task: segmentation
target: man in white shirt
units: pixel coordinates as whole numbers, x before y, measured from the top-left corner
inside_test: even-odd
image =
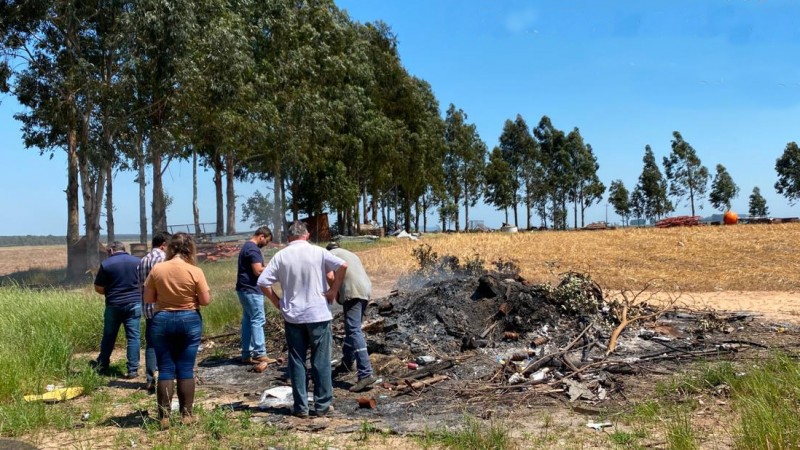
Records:
[[[281,312],[285,321],[285,332],[288,349],[288,366],[294,400],[293,415],[300,417],[308,417],[307,382],[305,361],[307,352],[311,349],[311,373],[314,386],[314,415],[325,416],[334,409],[332,405],[333,393],[331,363],[331,348],[332,340],[330,304],[334,301],[347,269],[346,262],[322,248],[312,245],[308,242],[309,234],[305,223],[297,221],[288,230],[288,246],[275,254],[259,277],[257,283],[264,293]],[[278,297],[271,287],[279,282],[283,296]],[[334,276],[329,289],[326,277],[327,272],[333,272]]]

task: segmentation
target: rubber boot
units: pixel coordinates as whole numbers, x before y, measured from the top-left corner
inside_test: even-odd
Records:
[[[157,386],[158,419],[159,419],[162,431],[163,430],[169,429],[170,423],[171,405],[174,389],[174,380],[167,380],[163,381],[159,380]]]
[[[177,389],[180,411],[182,419],[182,423],[185,425],[190,425],[194,424],[196,420],[193,414],[193,405],[195,393],[195,381],[193,377],[192,379],[182,379],[177,381]]]

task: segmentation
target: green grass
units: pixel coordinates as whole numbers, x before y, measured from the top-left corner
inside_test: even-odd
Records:
[[[777,355],[763,364],[753,367],[742,376],[731,379],[731,395],[735,409],[740,417],[735,433],[736,447],[742,449],[791,449],[800,448],[800,365],[796,360],[784,355]]]
[[[484,449],[489,450],[509,450],[518,448],[517,444],[511,436],[510,427],[500,422],[493,422],[486,424],[471,416],[466,416],[463,428],[456,430],[440,430],[428,431],[417,441],[423,449],[436,448],[442,448],[458,450]]]

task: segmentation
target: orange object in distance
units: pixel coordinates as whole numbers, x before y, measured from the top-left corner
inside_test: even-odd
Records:
[[[723,223],[727,225],[735,225],[738,221],[738,216],[735,212],[729,210],[729,211],[725,212],[724,216],[723,217]]]

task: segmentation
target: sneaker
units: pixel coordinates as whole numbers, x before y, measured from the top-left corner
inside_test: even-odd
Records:
[[[337,378],[342,376],[346,376],[354,372],[354,367],[351,366],[349,367],[341,363],[335,367],[332,372],[332,378]]]
[[[299,418],[304,419],[309,418],[309,412],[307,411],[297,411],[292,413],[293,416]]]
[[[331,413],[335,411],[334,405],[330,405],[327,409],[323,410],[317,410],[313,411],[313,416],[318,417],[324,417]]]
[[[130,380],[138,378],[138,372],[128,372],[127,374],[122,377],[129,380]]]
[[[181,421],[182,425],[187,426],[191,426],[197,423],[197,419],[195,416],[191,415],[186,415],[182,416]]]
[[[372,388],[372,385],[376,382],[376,378],[372,376],[369,376],[364,378],[360,379],[352,386],[349,389],[350,392],[361,392]]]
[[[156,393],[156,386],[154,382],[148,382],[146,385],[146,390],[149,395],[152,395]]]

